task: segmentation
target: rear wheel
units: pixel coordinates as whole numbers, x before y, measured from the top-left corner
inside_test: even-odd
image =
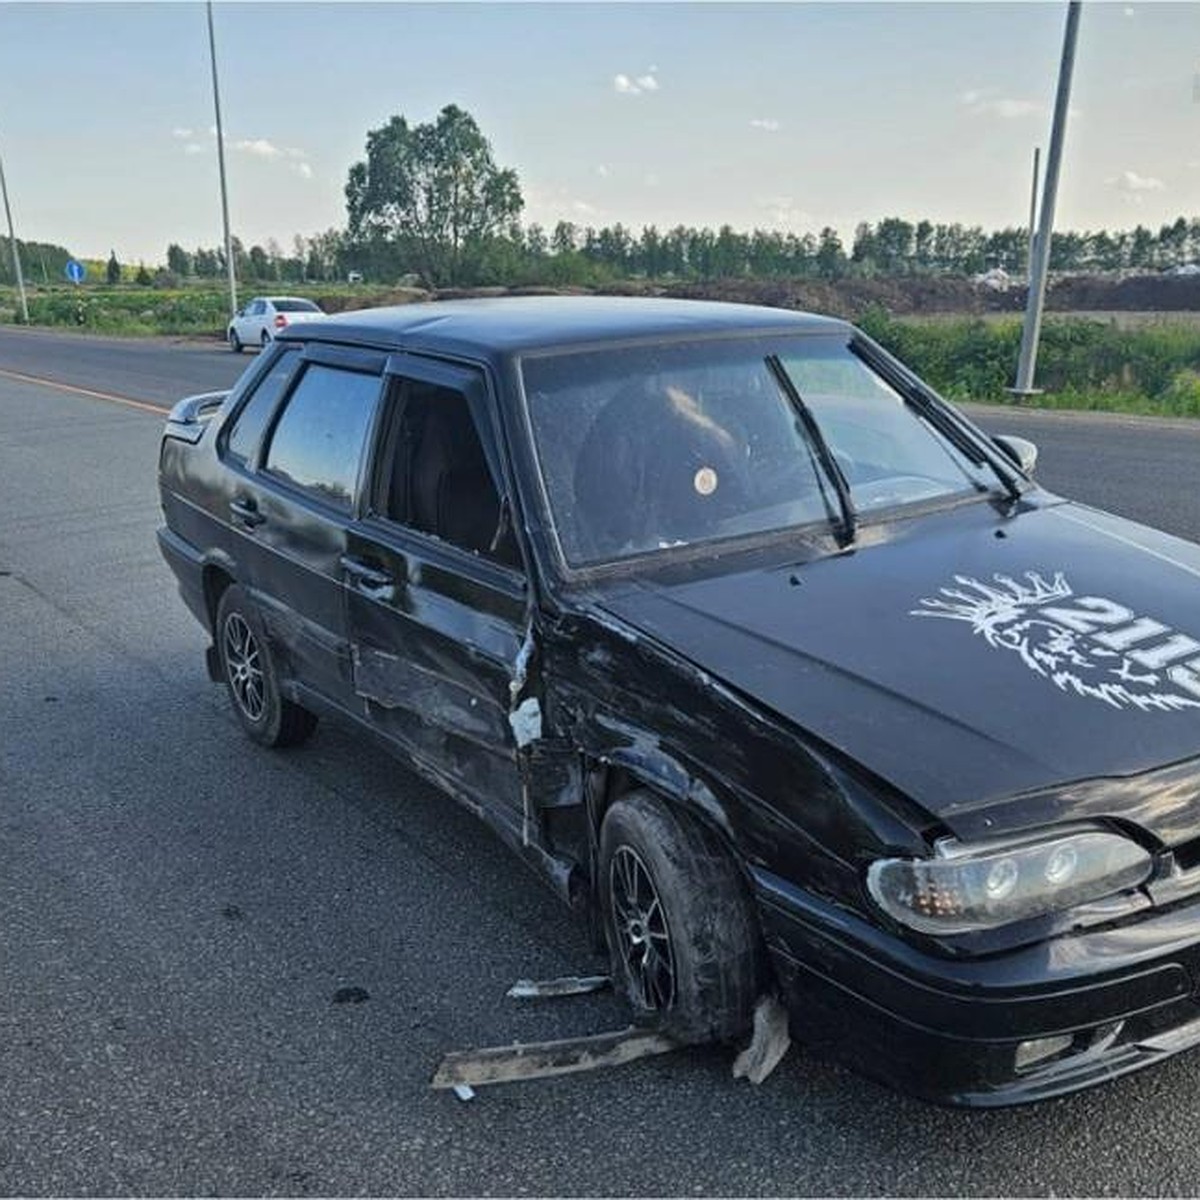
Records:
[[[277,671],[260,617],[240,587],[231,584],[221,596],[217,614],[216,637],[224,681],[236,715],[247,734],[262,745],[277,747],[296,745],[307,739],[316,727],[317,716],[281,696]]]
[[[736,865],[712,831],[644,789],[615,801],[602,822],[600,853],[600,899],[616,989],[624,993],[640,1022],[654,1024],[671,1036],[686,1042],[727,1041],[750,1029],[754,1005],[764,982],[764,954],[753,904]]]
[[[244,347],[235,329],[231,328],[228,332],[228,341],[231,351],[235,353],[241,353]]]

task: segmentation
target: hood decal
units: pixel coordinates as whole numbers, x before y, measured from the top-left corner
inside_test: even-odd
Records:
[[[1021,582],[1007,575],[993,575],[990,583],[962,575],[954,575],[955,586],[940,588],[937,596],[922,599],[910,615],[964,622],[993,649],[1012,651],[1026,667],[1066,693],[1099,701],[1117,710],[1132,709],[1142,712],[1174,712],[1200,708],[1200,641],[1150,616],[1139,615],[1118,602],[1098,596],[1076,596],[1062,571],[1047,577],[1031,570]]]

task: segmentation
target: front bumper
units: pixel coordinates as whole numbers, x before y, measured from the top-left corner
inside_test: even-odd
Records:
[[[1084,1088],[1142,1068],[1200,1042],[1200,1004],[1195,991],[1200,972],[1200,904],[1188,904],[1104,929],[1083,931],[981,958],[948,958],[926,953],[845,910],[826,903],[774,876],[758,871],[755,879],[765,937],[798,1039],[831,1052],[852,1067],[900,1089],[938,1102],[974,1106],[997,1106],[1024,1103]],[[1071,1040],[1054,1057],[1018,1071],[1017,1050],[1023,1042],[1052,1037]]]

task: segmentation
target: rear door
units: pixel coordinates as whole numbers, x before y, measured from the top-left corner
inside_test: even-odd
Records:
[[[242,474],[230,504],[231,520],[240,535],[239,563],[266,619],[272,641],[286,658],[289,674],[336,703],[347,706],[353,698],[346,632],[342,560],[347,552],[347,530],[363,487],[366,453],[378,417],[384,355],[310,343],[257,451],[253,468]]]
[[[483,373],[454,364],[400,355],[391,361],[387,399],[363,518],[349,528],[345,561],[353,688],[370,721],[416,756],[454,790],[492,808],[511,826],[519,822],[523,801],[517,746],[509,719],[530,652],[527,578],[510,527],[505,483],[493,430],[487,389]]]

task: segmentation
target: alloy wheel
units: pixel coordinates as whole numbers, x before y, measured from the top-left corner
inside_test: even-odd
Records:
[[[232,612],[225,621],[223,648],[226,670],[232,692],[241,710],[250,721],[260,721],[265,711],[265,691],[260,649],[253,632],[241,613]]]
[[[662,1011],[670,1007],[675,995],[675,963],[666,916],[651,876],[640,856],[629,845],[619,845],[611,857],[609,877],[611,916],[616,937],[616,951],[623,960],[638,1003],[649,1010]]]

